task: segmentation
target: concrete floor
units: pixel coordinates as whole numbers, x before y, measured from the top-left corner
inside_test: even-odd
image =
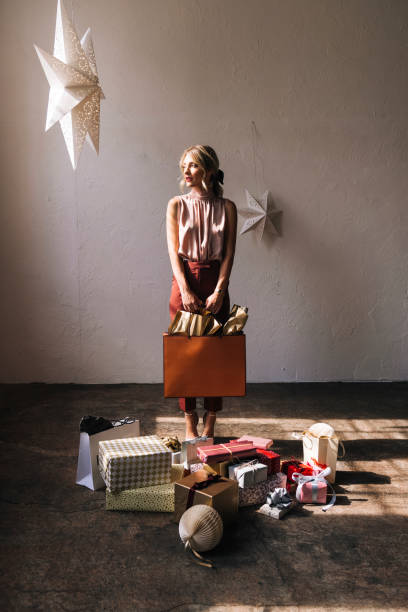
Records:
[[[1,429],[2,465],[1,520],[2,610],[75,611],[167,611],[240,610],[406,609],[408,599],[407,548],[408,383],[271,384],[249,385],[247,398],[226,400],[216,435],[226,438],[247,433],[271,435],[282,458],[301,457],[301,443],[291,438],[292,431],[301,431],[316,421],[330,422],[345,441],[346,458],[338,464],[337,505],[327,513],[311,505],[278,521],[256,514],[254,507],[240,510],[237,523],[210,556],[217,564],[216,571],[196,566],[184,552],[175,525],[168,514],[105,512],[103,491],[94,492],[74,484],[79,435],[77,426],[83,414],[117,417],[136,414],[142,422],[142,433],[175,433],[182,437],[183,423],[174,400],[162,400],[162,385],[77,386],[73,385],[10,385],[1,387]]]

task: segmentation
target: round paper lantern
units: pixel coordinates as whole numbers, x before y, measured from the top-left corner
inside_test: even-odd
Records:
[[[180,538],[186,546],[190,546],[193,551],[205,552],[211,550],[220,542],[223,532],[223,523],[219,514],[214,508],[202,504],[198,504],[191,507],[185,511],[180,520],[179,527]]]

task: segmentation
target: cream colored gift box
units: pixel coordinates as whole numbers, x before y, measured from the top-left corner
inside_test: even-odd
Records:
[[[183,477],[184,469],[183,464],[174,464],[171,469],[171,483],[156,486],[125,490],[114,493],[106,490],[106,510],[137,511],[162,512],[174,512],[175,506],[175,482]]]
[[[153,486],[169,483],[171,479],[172,452],[166,447],[157,435],[102,441],[99,444],[99,453],[98,462],[102,477],[105,482],[108,491],[116,491]]]

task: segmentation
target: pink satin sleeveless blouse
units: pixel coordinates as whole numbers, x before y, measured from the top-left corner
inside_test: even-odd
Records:
[[[179,197],[178,217],[179,225],[179,245],[178,254],[191,261],[203,262],[223,259],[224,237],[226,222],[225,203],[223,198],[202,196],[183,195]]]

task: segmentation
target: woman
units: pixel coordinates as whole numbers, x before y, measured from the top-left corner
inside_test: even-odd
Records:
[[[228,287],[235,251],[237,220],[236,206],[233,202],[222,197],[223,172],[219,168],[219,160],[214,150],[210,146],[196,145],[184,150],[180,160],[180,167],[183,177],[180,185],[190,187],[188,195],[176,196],[169,201],[167,211],[167,237],[169,254],[173,273],[172,287],[170,299],[170,316],[172,320],[178,309],[194,313],[203,307],[212,312],[219,323],[224,323],[228,317],[230,304],[229,300]],[[185,413],[186,439],[197,437],[198,416],[196,412],[196,398],[179,398],[180,409]],[[204,429],[202,435],[213,437],[217,411],[222,410],[222,397],[204,398]]]

